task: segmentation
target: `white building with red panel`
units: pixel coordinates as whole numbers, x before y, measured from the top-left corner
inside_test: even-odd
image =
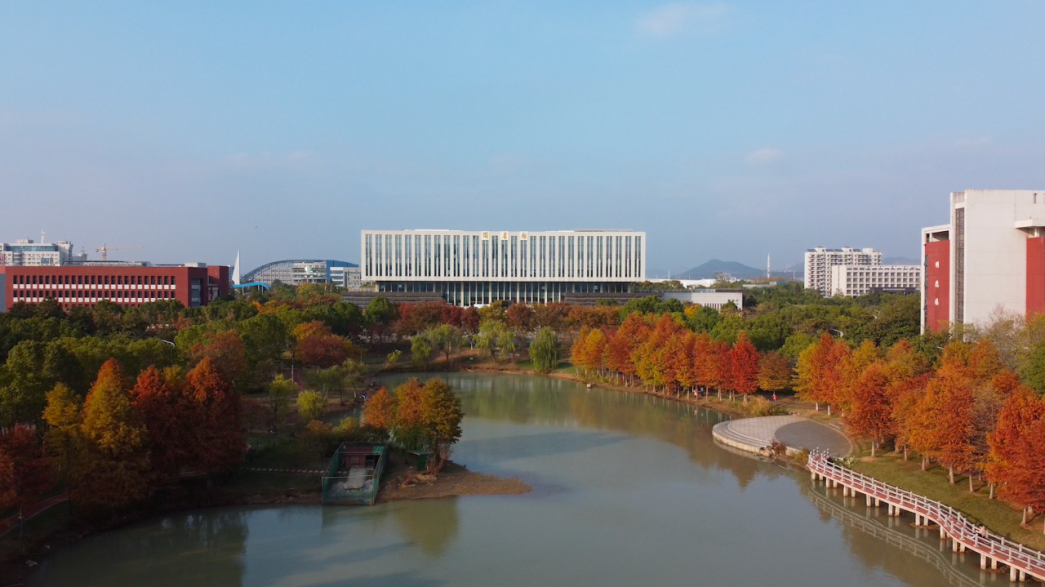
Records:
[[[922,331],[942,331],[952,324],[983,325],[997,310],[1028,316],[1045,311],[1045,190],[967,190],[950,194],[949,224],[922,229],[922,264],[925,269],[921,289],[923,303],[922,316]]]

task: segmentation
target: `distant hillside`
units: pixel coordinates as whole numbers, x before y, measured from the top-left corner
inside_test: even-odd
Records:
[[[908,258],[908,257],[897,256],[895,257],[883,257],[883,264],[890,265],[919,265],[920,261],[917,259]]]
[[[733,261],[725,261],[713,259],[703,264],[693,268],[683,273],[671,276],[678,279],[713,279],[719,273],[725,273],[740,279],[749,279],[765,277],[765,270],[752,267]],[[790,275],[783,272],[773,271],[773,276],[785,277]]]

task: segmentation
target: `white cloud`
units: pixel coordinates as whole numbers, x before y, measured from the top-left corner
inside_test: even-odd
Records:
[[[708,32],[728,11],[728,6],[722,3],[710,4],[699,4],[684,2],[675,2],[663,5],[640,17],[637,22],[637,30],[640,35],[655,37],[665,37],[694,32]]]
[[[785,156],[782,150],[771,148],[762,148],[749,153],[745,159],[748,166],[762,166],[771,164],[781,160]]]

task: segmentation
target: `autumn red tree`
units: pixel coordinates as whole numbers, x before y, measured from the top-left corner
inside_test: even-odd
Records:
[[[866,367],[851,387],[850,407],[845,418],[847,428],[854,434],[867,436],[872,439],[871,456],[874,457],[878,447],[894,434],[894,423],[891,417],[891,408],[887,391],[889,380],[888,370],[883,362],[874,362]]]
[[[1024,507],[1024,521],[1028,511],[1045,511],[1045,483],[1041,483],[1045,475],[1045,417],[1039,419],[1024,430],[1015,446],[1013,465],[1011,469],[1010,494],[1013,501]],[[1045,523],[1043,523],[1043,532],[1045,532]]]
[[[636,369],[632,357],[635,351],[647,338],[650,330],[648,324],[637,314],[632,313],[628,316],[607,342],[607,365],[615,371],[622,374],[627,382],[636,375]]]
[[[192,467],[207,474],[228,471],[242,462],[245,454],[245,434],[242,427],[240,397],[228,380],[224,378],[210,359],[205,359],[187,374],[186,383],[189,395],[193,401],[197,423],[193,428]]]
[[[206,340],[195,345],[190,349],[189,354],[194,364],[206,358],[210,358],[226,378],[233,382],[238,383],[242,382],[248,370],[245,347],[242,339],[236,331],[228,330],[213,334]]]
[[[715,344],[707,332],[702,332],[697,335],[692,351],[691,358],[697,386],[703,387],[706,395],[711,388],[718,388],[721,383],[720,371],[717,362]]]
[[[998,488],[999,496],[1027,508],[1025,493],[1026,489],[1021,482],[1023,476],[1024,456],[1021,452],[1021,446],[1029,431],[1038,421],[1045,419],[1045,405],[1030,388],[1021,386],[1010,393],[1000,413],[994,431],[988,435],[989,453],[985,473],[987,480]]]
[[[187,387],[180,371],[174,368],[163,371],[151,366],[140,374],[131,392],[133,403],[140,413],[148,435],[153,474],[159,482],[177,480],[180,470],[190,462],[195,440],[193,432],[198,424],[198,410],[193,400],[187,392]]]
[[[530,306],[521,303],[517,303],[510,306],[507,311],[507,326],[514,331],[520,333],[525,333],[533,330],[535,318],[534,310]]]
[[[0,510],[11,508],[22,510],[36,503],[54,485],[50,466],[45,456],[42,444],[33,429],[23,424],[18,424],[0,433]]]
[[[775,351],[769,351],[761,355],[759,362],[758,384],[761,389],[774,393],[786,389],[790,386],[792,377],[792,370],[787,358]]]
[[[295,352],[297,358],[305,365],[326,368],[341,364],[348,357],[351,346],[344,338],[331,334],[326,325],[319,321],[314,321],[297,326],[293,334],[296,341]]]
[[[759,353],[748,337],[745,331],[740,331],[730,351],[730,369],[731,375],[730,379],[731,389],[742,395],[746,404],[749,395],[754,393],[758,388],[759,362]]]

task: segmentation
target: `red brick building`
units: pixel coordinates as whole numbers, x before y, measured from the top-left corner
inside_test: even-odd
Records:
[[[52,298],[65,308],[77,306],[92,306],[102,299],[124,306],[138,306],[144,303],[165,300],[177,300],[187,307],[200,307],[230,292],[229,266],[165,266],[114,264],[110,265],[37,266],[16,266],[0,267],[0,312],[6,312],[14,303],[23,302],[33,304]]]

